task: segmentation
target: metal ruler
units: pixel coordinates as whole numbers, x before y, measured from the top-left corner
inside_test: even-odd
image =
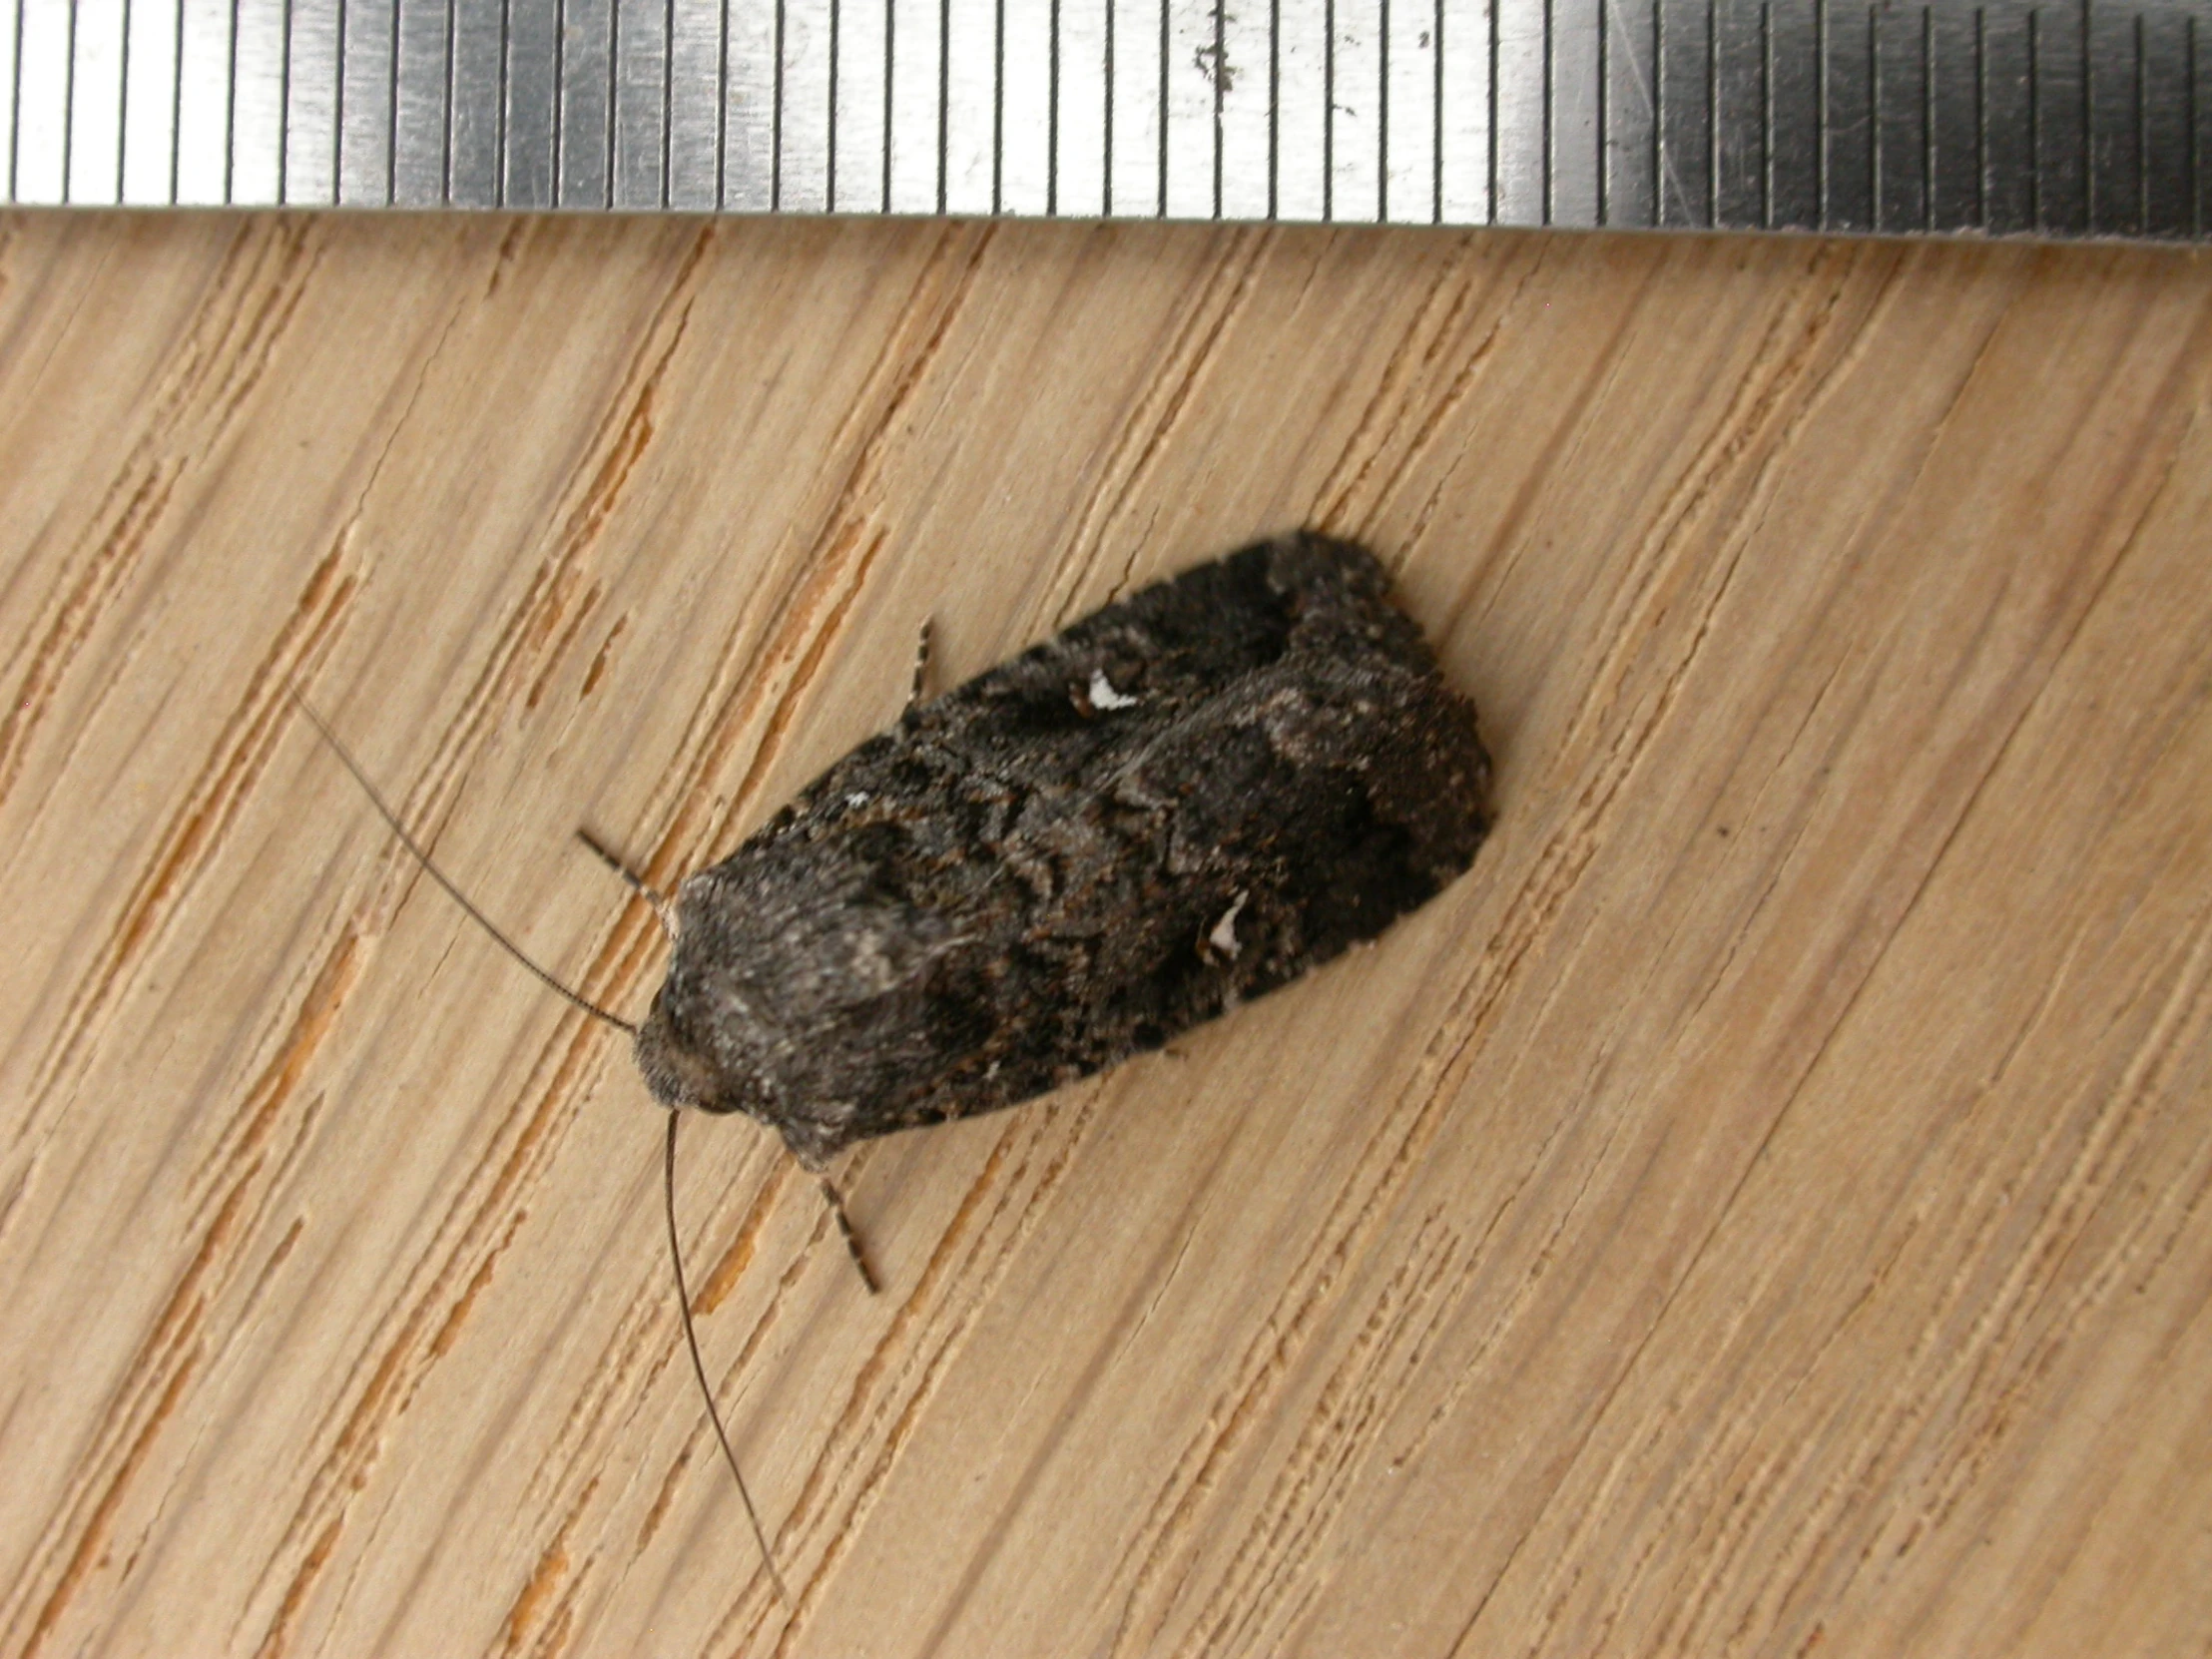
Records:
[[[20,204],[273,205],[922,214],[1981,233],[2202,239],[2212,223],[2212,2],[1846,4],[1833,0],[0,0],[0,199]]]

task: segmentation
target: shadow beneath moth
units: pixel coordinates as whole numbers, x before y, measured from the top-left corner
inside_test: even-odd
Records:
[[[1387,571],[1365,548],[1305,532],[1254,545],[1137,592],[943,695],[912,701],[897,726],[850,751],[721,862],[684,879],[672,907],[650,892],[674,940],[666,978],[637,1026],[562,992],[633,1035],[639,1071],[663,1105],[756,1118],[816,1175],[856,1141],[1012,1106],[1162,1043],[1378,934],[1465,870],[1485,833],[1488,766],[1470,701],[1446,686],[1417,627],[1392,601]],[[674,1218],[674,1111],[665,1161],[672,1257],[691,1335]],[[868,1269],[835,1193],[823,1185],[864,1278]],[[774,1557],[748,1494],[744,1502],[780,1592]],[[693,1360],[712,1414],[715,1401],[693,1340]]]

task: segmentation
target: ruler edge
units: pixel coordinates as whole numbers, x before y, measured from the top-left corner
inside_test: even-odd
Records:
[[[1600,104],[1595,142],[1596,189],[1600,194],[1595,218],[1556,218],[1550,212],[1553,192],[1562,175],[1553,165],[1552,138],[1545,136],[1542,213],[1500,212],[1499,167],[1495,155],[1500,135],[1499,90],[1502,83],[1495,40],[1502,10],[1516,3],[1540,5],[1548,75],[1559,15],[1555,9],[1571,0],[1477,0],[1491,24],[1491,57],[1486,92],[1490,156],[1487,216],[1443,214],[1442,48],[1435,49],[1437,101],[1432,106],[1436,143],[1429,159],[1437,211],[1426,217],[1392,216],[1388,211],[1388,183],[1377,184],[1378,213],[1226,214],[1220,211],[1221,101],[1216,98],[1214,140],[1217,210],[1213,214],[1168,212],[1164,201],[1153,211],[1138,206],[1126,213],[1066,214],[1047,207],[988,211],[965,205],[948,211],[941,181],[947,165],[942,118],[938,129],[939,206],[934,211],[890,206],[887,200],[881,208],[779,202],[765,210],[751,203],[732,204],[722,183],[722,150],[728,145],[734,87],[725,79],[717,128],[717,194],[722,200],[715,207],[689,201],[678,207],[670,202],[674,176],[667,145],[672,126],[669,87],[674,82],[674,38],[660,42],[663,90],[660,202],[616,201],[617,136],[611,90],[602,156],[604,187],[598,200],[560,201],[562,180],[550,180],[552,201],[516,201],[509,198],[512,149],[502,149],[496,179],[497,200],[454,199],[451,151],[457,125],[451,81],[443,89],[439,107],[446,147],[443,185],[437,198],[400,200],[393,172],[380,199],[373,192],[347,198],[342,148],[346,137],[341,116],[332,118],[330,193],[285,201],[293,106],[290,100],[291,0],[283,0],[285,61],[284,97],[276,111],[277,132],[274,199],[266,195],[239,200],[234,187],[240,142],[237,121],[239,72],[236,40],[241,0],[229,0],[231,59],[225,84],[224,199],[181,198],[179,158],[183,152],[184,18],[194,0],[168,0],[176,16],[177,53],[172,78],[177,86],[167,139],[170,154],[169,200],[127,200],[125,143],[130,89],[120,85],[114,100],[118,129],[115,192],[74,198],[70,146],[76,57],[70,57],[58,194],[42,190],[27,198],[21,192],[23,102],[20,95],[26,59],[23,51],[26,19],[40,0],[0,0],[0,21],[11,11],[4,195],[0,195],[0,212],[181,212],[193,211],[572,213],[748,218],[761,216],[935,219],[1051,219],[1088,224],[1148,221],[1219,224],[1388,225],[1403,228],[1485,228],[1691,232],[1694,234],[1780,234],[1925,241],[1932,238],[2047,244],[2066,241],[2144,247],[2190,247],[2212,240],[2212,123],[2199,119],[2200,106],[2212,105],[2212,50],[2199,51],[2197,20],[2212,21],[2212,8],[2202,0],[2148,0],[2096,9],[2096,0],[2077,0],[2073,5],[2042,5],[2039,0],[1999,0],[1969,8],[1975,21],[1975,76],[1983,75],[1982,20],[1993,10],[2003,9],[2028,19],[2028,43],[2031,58],[2035,52],[2034,18],[2045,12],[2064,12],[2081,19],[2072,67],[2079,71],[2078,121],[2054,154],[2078,167],[2078,202],[2064,205],[2080,208],[2078,224],[2070,212],[2049,216],[2035,210],[2036,224],[2015,221],[1992,226],[1987,201],[1992,175],[1984,154],[1990,135],[1986,109],[1976,95],[1975,186],[1980,223],[1938,223],[1934,196],[1937,153],[1935,122],[1938,113],[1934,58],[1924,56],[1921,73],[1923,95],[1919,141],[1925,188],[1919,223],[1879,223],[1883,214],[1878,200],[1862,204],[1877,223],[1858,222],[1850,211],[1834,214],[1825,184],[1818,223],[1800,216],[1775,224],[1771,201],[1764,221],[1726,213],[1719,196],[1723,131],[1719,120],[1719,28],[1727,0],[1694,0],[1678,9],[1702,12],[1706,24],[1707,106],[1698,136],[1706,163],[1700,168],[1701,212],[1670,219],[1664,199],[1668,193],[1664,122],[1656,107],[1649,112],[1653,213],[1616,219],[1605,215],[1607,151],[1612,142],[1603,125],[1605,112]],[[2131,31],[2135,46],[2132,113],[2128,134],[2133,148],[2125,159],[2135,224],[2097,224],[2097,147],[2108,129],[2096,127],[2092,97],[2098,66],[2091,55],[2099,16]],[[2180,96],[2188,114],[2179,135],[2179,173],[2171,165],[2154,177],[2150,149],[2153,112],[2147,103],[2146,19],[2177,20],[2188,43]],[[400,144],[401,62],[396,46],[405,0],[365,0],[389,9],[394,50],[387,64],[385,147],[394,169]],[[1866,125],[1871,136],[1864,145],[1875,159],[1872,172],[1879,177],[1882,133],[1874,118],[1879,114],[1879,42],[1871,20],[1887,6],[1867,4],[1870,19]],[[2179,180],[2188,223],[2149,224],[2153,188]],[[1776,135],[1771,89],[1763,86],[1765,128],[1759,165],[1770,175],[1775,171]],[[585,0],[606,5],[608,86],[614,86],[620,0]],[[1936,16],[1944,8],[1925,2],[1907,6],[1897,16],[1919,15],[1923,38],[1933,41]],[[773,143],[779,168],[788,150],[779,93]],[[1673,0],[1628,0],[1657,22],[1666,17]],[[1160,194],[1166,196],[1167,115],[1156,113],[1161,137]],[[1812,124],[1814,133],[1825,146],[1836,128],[1820,121],[1827,115],[1827,85],[1821,87],[1822,114]],[[1002,60],[992,71],[993,97],[1001,106],[1006,99]],[[1663,42],[1647,67],[1656,88],[1665,70]],[[1764,0],[1756,7],[1763,32],[1772,22],[1778,0]],[[558,124],[567,97],[565,82],[552,88],[554,120]],[[1832,0],[1795,0],[1796,5],[1812,7],[1816,19],[1826,19]],[[511,98],[515,81],[503,60],[498,86],[502,98]],[[76,40],[76,20],[85,0],[67,0],[73,53]],[[450,37],[461,0],[441,0]],[[1164,44],[1168,17],[1178,0],[1157,0]],[[1597,18],[1611,16],[1622,0],[1588,0],[1597,6]],[[333,77],[345,75],[343,38],[338,42]],[[1829,42],[1824,34],[1818,47],[1824,76],[1829,66]],[[731,0],[723,0],[723,38],[726,58]],[[1387,30],[1388,0],[1377,0],[1377,15]],[[999,39],[1004,44],[1004,0],[997,5]],[[1440,19],[1448,0],[1433,0],[1428,8]],[[1278,28],[1282,0],[1274,0],[1271,28]],[[1051,39],[1056,80],[1061,40]],[[2038,156],[2028,159],[2036,182],[2042,179]],[[1646,94],[1646,103],[1663,102],[1663,89]],[[833,24],[839,0],[825,0]],[[346,17],[345,0],[334,0],[339,21]],[[887,182],[890,147],[886,136],[883,172]],[[2035,79],[2029,76],[2030,119],[2032,120]],[[875,0],[888,16],[896,0]],[[1166,60],[1161,75],[1162,109],[1165,110]],[[780,20],[788,0],[773,0]],[[1214,5],[1217,30],[1226,7]],[[1105,0],[1109,13],[1125,0]],[[129,18],[129,0],[115,0]],[[889,110],[888,72],[884,99],[886,118]],[[2030,145],[2042,136],[2029,127]],[[942,0],[947,17],[955,0]],[[834,88],[831,88],[831,123],[834,123]],[[1879,179],[1868,194],[1880,196]],[[558,16],[557,0],[545,0]],[[2053,100],[2050,108],[2061,109],[2064,100]],[[500,129],[502,145],[506,140],[504,117]],[[1046,164],[1048,174],[1057,168],[1057,160]],[[1599,98],[1605,73],[1601,60]],[[2162,154],[2162,161],[2171,164],[2172,154]],[[666,15],[675,17],[673,0]]]

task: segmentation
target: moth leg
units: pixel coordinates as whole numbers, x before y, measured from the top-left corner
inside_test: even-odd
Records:
[[[840,1196],[828,1177],[818,1176],[823,1195],[837,1226],[854,1267],[870,1295],[879,1294],[880,1285],[864,1255],[860,1240],[850,1220]]]
[[[909,717],[925,699],[927,684],[927,672],[932,648],[933,620],[925,618],[920,627],[910,687],[904,715]]]
[[[672,942],[677,938],[673,911],[668,899],[587,830],[579,829],[575,832],[578,839],[602,861],[617,873],[631,889],[647,899],[666,937]]]

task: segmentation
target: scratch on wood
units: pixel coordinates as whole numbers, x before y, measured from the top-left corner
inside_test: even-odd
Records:
[[[88,969],[78,982],[35,1073],[30,1105],[16,1131],[18,1147],[44,1135],[48,1120],[86,1052],[101,1037],[118,997],[143,959],[181,912],[268,766],[286,722],[288,686],[325,655],[346,620],[358,583],[334,549],[318,563],[155,846]]]
[[[315,262],[302,225],[249,220],[226,252],[209,297],[146,402],[152,412],[72,556],[13,661],[19,666],[0,726],[0,800],[10,793],[20,773],[26,751],[49,714],[65,677],[135,573],[184,475],[206,464],[227,435],[250,394],[267,372],[294,316]]]
[[[1330,472],[1318,488],[1310,521],[1322,530],[1364,539],[1372,527],[1369,517],[1356,513],[1355,501],[1369,494],[1372,508],[1389,500],[1405,472],[1431,447],[1438,432],[1478,383],[1524,293],[1544,266],[1548,240],[1531,237],[1507,245],[1512,251],[1501,260],[1493,238],[1461,237],[1451,259],[1438,268],[1421,302],[1386,355],[1359,417]],[[1471,312],[1502,285],[1507,291],[1487,312],[1487,327],[1469,347],[1461,332]],[[1416,402],[1415,387],[1448,355],[1455,366],[1439,394]],[[1388,464],[1390,474],[1378,489],[1367,488],[1377,469]]]
[[[1131,580],[1135,553],[1143,537],[1121,535],[1121,529],[1198,393],[1247,309],[1278,239],[1271,229],[1245,228],[1226,235],[1221,256],[1205,264],[1196,294],[1176,311],[1174,331],[1132,403],[1100,449],[1101,458],[1074,514],[1074,528],[1045,566],[1053,575],[1030,620],[1030,631],[1054,631],[1071,622],[1078,610],[1118,596]],[[1118,574],[1101,595],[1094,591],[1094,572],[1116,538],[1131,544]]]

